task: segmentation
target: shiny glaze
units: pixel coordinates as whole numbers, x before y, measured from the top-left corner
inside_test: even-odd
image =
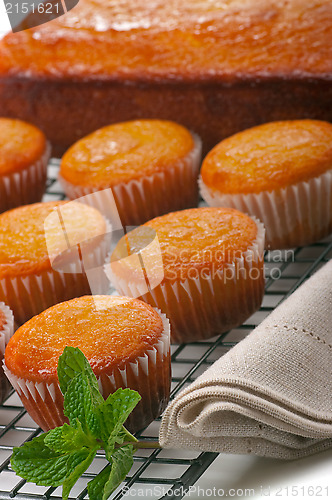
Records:
[[[203,163],[201,173],[204,183],[211,189],[223,193],[255,193],[283,188],[289,185],[308,180],[319,175],[332,168],[332,125],[326,122],[311,120],[298,120],[294,121],[274,122],[249,129],[224,140],[220,143],[208,154]]]
[[[170,0],[166,2],[161,0],[80,0],[79,4],[64,16],[32,29],[8,35],[0,45],[0,74],[24,76],[30,78],[77,79],[176,80],[214,80],[233,81],[237,79],[285,77],[289,78],[316,77],[332,78],[332,5],[330,0]],[[33,15],[23,23],[22,28],[28,28],[33,21]]]
[[[235,257],[241,257],[246,250],[250,247],[257,237],[257,227],[255,222],[248,216],[236,210],[227,208],[196,208],[170,213],[152,220],[132,231],[122,238],[111,256],[113,272],[119,277],[131,282],[140,277],[140,270],[134,266],[139,262],[133,259],[121,260],[128,255],[133,255],[143,249],[143,261],[152,274],[155,268],[160,272],[158,264],[159,255],[155,245],[146,248],[152,238],[151,229],[156,233],[162,256],[164,271],[164,281],[182,281],[191,276],[194,270],[204,270],[208,271],[214,268],[221,269],[228,263],[233,262]]]
[[[161,318],[152,307],[136,299],[106,296],[84,296],[53,306],[30,320],[18,329],[8,344],[5,355],[5,362],[8,369],[18,377],[23,377],[29,380],[50,382],[56,379],[58,359],[67,345],[79,347],[88,359],[94,372],[97,376],[101,373],[111,373],[115,365],[123,368],[125,364],[145,354],[146,350],[157,343],[163,333],[163,326]]]
[[[194,147],[194,141],[189,131],[180,125],[170,121],[150,120],[139,120],[126,122],[105,127],[80,140],[69,149],[62,159],[60,173],[64,179],[74,184],[106,188],[121,182],[125,182],[150,175],[156,172],[165,170],[188,155]]]
[[[68,249],[67,242],[71,246],[105,233],[106,226],[105,221],[100,212],[93,208],[76,202],[59,202],[38,203],[31,205],[23,206],[0,214],[0,278],[22,276],[40,272],[51,268],[50,258],[57,256]],[[66,230],[66,238],[63,232],[63,227],[59,218],[59,210]],[[47,243],[45,236],[45,227],[47,231]]]
[[[23,121],[5,118],[0,118],[0,175],[4,175],[19,171],[33,164],[40,159],[44,152],[46,147],[46,139],[43,133],[36,127]]]

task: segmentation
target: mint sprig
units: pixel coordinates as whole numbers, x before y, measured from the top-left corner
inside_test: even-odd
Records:
[[[107,500],[112,493],[123,481],[133,465],[133,455],[138,443],[136,439],[123,425],[141,398],[137,392],[129,389],[119,389],[104,400],[99,391],[97,380],[86,358],[78,348],[66,347],[58,362],[58,377],[61,390],[64,395],[64,412],[70,423],[53,429],[14,449],[11,461],[12,468],[21,477],[42,486],[63,486],[62,499],[67,500],[72,487],[91,464],[98,449],[104,448],[109,465],[88,483],[88,492],[90,500]]]

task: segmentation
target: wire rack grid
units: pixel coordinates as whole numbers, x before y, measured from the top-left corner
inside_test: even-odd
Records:
[[[172,345],[172,398],[192,382],[216,360],[247,335],[282,301],[286,298],[314,272],[332,257],[332,237],[310,246],[287,251],[267,252],[265,256],[266,280],[266,293],[261,308],[241,326],[223,335],[205,341],[182,345]],[[134,465],[125,481],[112,495],[113,500],[124,498],[129,492],[131,497],[138,496],[146,498],[165,499],[171,500],[182,498],[188,490],[207,469],[217,456],[217,453],[203,453],[184,450],[147,450],[137,450],[134,459]],[[18,500],[38,499],[43,500],[61,499],[61,488],[47,488],[28,483],[15,475],[10,466],[10,457],[14,446],[18,446],[38,435],[41,431],[32,420],[23,408],[17,395],[13,392],[0,408],[0,500],[14,498]],[[87,498],[86,483],[107,465],[105,456],[101,451],[87,471],[71,491],[70,498],[80,500]],[[59,164],[58,160],[52,160],[49,166],[47,188],[44,201],[58,200],[65,198],[57,179]],[[149,427],[139,434],[140,439],[148,441],[157,439],[160,419],[156,419]]]

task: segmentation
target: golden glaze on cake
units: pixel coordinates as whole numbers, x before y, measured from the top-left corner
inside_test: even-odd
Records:
[[[198,206],[198,177],[201,158],[201,141],[186,128],[174,122],[163,120],[134,120],[104,127],[83,138],[72,146],[62,158],[59,180],[67,197],[74,200],[93,193],[94,205],[113,220],[114,216],[118,214],[123,226],[137,226],[157,216],[173,211]],[[110,214],[110,206],[114,208]]]
[[[68,150],[62,159],[60,174],[65,180],[75,185],[96,187],[100,189],[111,187],[120,183],[143,178],[172,168],[176,162],[183,160],[194,148],[194,141],[190,132],[183,127],[173,122],[156,120],[139,120],[131,122],[126,122],[105,127],[80,140]]]
[[[30,415],[45,431],[68,422],[63,411],[63,397],[58,383],[57,370],[58,359],[67,345],[80,348],[87,358],[98,380],[101,393],[105,399],[119,388],[130,388],[139,392],[142,399],[126,422],[126,427],[132,432],[142,429],[162,413],[168,403],[170,390],[170,341],[168,320],[142,301],[125,297],[117,297],[96,295],[82,297],[55,305],[36,316],[19,328],[8,345],[5,354],[5,372]]]
[[[219,144],[208,154],[203,163],[201,171],[202,180],[209,189],[215,190],[222,194],[253,193],[276,190],[317,177],[328,170],[332,169],[332,125],[328,122],[308,120],[273,122],[246,130],[226,139]]]
[[[34,317],[18,329],[7,346],[5,360],[7,368],[18,377],[37,382],[43,381],[47,383],[51,383],[57,380],[57,369],[58,359],[67,345],[80,348],[89,361],[94,372],[99,377],[102,373],[111,374],[115,366],[121,366],[134,361],[138,356],[143,356],[148,349],[159,341],[163,331],[163,324],[161,318],[152,307],[138,300],[129,298],[105,296],[85,296],[53,306],[39,315]]]
[[[97,210],[81,203],[57,201],[57,202],[38,203],[11,210],[0,215],[0,238],[1,242],[0,253],[0,278],[13,278],[19,276],[25,276],[51,269],[50,257],[55,257],[68,249],[68,245],[73,246],[84,241],[104,234],[106,230],[105,220]],[[45,220],[47,224],[47,242],[45,236]],[[63,227],[60,222],[59,213],[62,217]],[[65,227],[67,239],[65,239],[63,231]]]
[[[62,159],[59,180],[67,197],[74,200],[93,193],[94,205],[112,219],[118,215],[123,226],[136,226],[144,223],[153,218],[172,211],[194,207],[198,205],[198,178],[201,159],[201,141],[186,128],[174,122],[163,120],[135,120],[111,125],[98,130],[74,144],[66,153]],[[110,212],[112,205],[114,209]]]
[[[43,133],[33,125],[17,120],[13,120],[4,118],[0,118],[0,176],[23,170],[36,162],[41,158],[46,148],[46,139]]]
[[[19,206],[41,201],[46,186],[47,168],[51,148],[42,131],[29,123],[19,120],[1,117],[1,110],[0,112],[0,213]]]
[[[79,4],[64,16],[35,28],[7,36],[1,45],[0,54],[0,73],[32,77],[63,78],[102,78],[139,80],[162,79],[198,80],[202,79],[213,80],[255,77],[284,76],[322,76],[330,75],[332,71],[331,43],[327,43],[332,30],[332,6],[329,0],[313,0],[309,2],[301,0],[272,0],[268,3],[264,0],[171,0],[167,2],[160,0],[126,0],[122,1],[80,0]],[[23,26],[29,27],[29,18]]]
[[[295,120],[269,123],[246,130],[222,141],[205,158],[201,172],[200,187],[202,196],[209,206],[232,207],[254,216],[263,222],[266,229],[266,248],[270,250],[289,248],[311,244],[329,235],[332,230],[332,125],[328,122],[309,120]]]
[[[175,212],[154,219],[132,231],[122,238],[112,254],[110,263],[105,270],[120,293],[138,297],[165,313],[171,323],[171,339],[178,343],[202,340],[224,332],[242,323],[259,308],[264,292],[264,266],[263,262],[264,230],[262,225],[239,211],[227,208],[210,208],[206,207]],[[148,246],[153,238],[153,232],[156,236],[157,244]],[[150,287],[144,286],[147,279]],[[139,252],[142,259],[136,259]],[[142,277],[142,263],[145,271]]]
[[[8,35],[0,44],[0,114],[25,119],[41,127],[52,142],[58,155],[80,138],[95,130],[111,123],[142,118],[174,119],[202,137],[205,153],[222,139],[244,129],[264,122],[305,117],[332,121],[330,104],[332,97],[331,77],[332,73],[332,5],[330,0],[216,0],[124,1],[80,0],[79,4],[64,16],[34,28]],[[33,16],[24,23],[25,28],[33,23]]]
[[[20,325],[49,307],[60,302],[91,293],[93,278],[88,273],[89,268],[96,269],[102,266],[107,252],[105,234],[107,230],[106,221],[99,211],[89,206],[76,202],[57,201],[23,206],[0,214],[0,301],[4,301],[13,311],[16,323]],[[97,290],[103,293],[102,282],[98,284]]]
[[[170,213],[152,220],[125,235],[121,240],[112,254],[112,267],[117,276],[131,282],[141,276],[139,268],[132,267],[137,261],[125,260],[125,256],[136,254],[145,248],[144,256],[145,262],[149,262],[149,270],[159,272],[159,267],[153,265],[154,260],[159,258],[159,255],[155,255],[155,247],[151,247],[151,255],[146,249],[151,239],[151,230],[155,231],[163,260],[164,282],[184,281],[196,274],[211,272],[216,265],[221,271],[236,258],[242,256],[255,241],[257,237],[257,226],[251,218],[237,210],[224,208],[196,208]]]

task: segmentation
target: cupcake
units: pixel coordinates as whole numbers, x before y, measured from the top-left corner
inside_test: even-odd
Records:
[[[0,402],[1,404],[8,394],[10,389],[10,385],[7,378],[4,373],[2,367],[5,351],[6,346],[9,340],[13,334],[14,328],[14,322],[13,315],[10,309],[2,302],[0,302]]]
[[[67,345],[80,348],[88,360],[97,378],[102,395],[105,399],[119,388],[129,388],[139,392],[142,399],[125,424],[132,432],[143,428],[162,413],[168,402],[170,389],[170,350],[169,327],[167,319],[148,305],[138,300],[125,297],[101,296],[84,296],[54,306],[34,317],[18,329],[6,348],[4,370],[30,415],[41,428],[45,431],[60,425],[67,421],[63,413],[63,396],[60,390],[57,375],[57,366],[59,357]]]
[[[234,209],[206,207],[175,212],[156,218],[130,232],[120,240],[106,265],[105,270],[110,280],[120,293],[140,298],[165,313],[170,321],[172,341],[179,343],[206,339],[226,331],[241,324],[259,308],[264,294],[264,270],[263,265],[264,229],[261,223]],[[158,245],[146,245],[152,239],[151,230],[156,233]],[[150,285],[144,290],[146,282]],[[163,261],[160,266],[160,255]]]
[[[152,120],[135,120],[105,127],[80,140],[67,151],[62,160],[60,171],[60,181],[67,196],[73,199],[95,192],[107,190],[109,196],[100,200],[102,204],[112,206],[114,199],[123,226],[138,225],[154,217],[174,210],[197,206],[198,200],[197,180],[201,153],[201,141],[182,126],[170,121]]]
[[[239,133],[220,142],[206,157],[202,166],[200,184],[202,196],[209,205],[232,207],[257,217],[264,223],[266,230],[266,249],[287,248],[310,244],[328,235],[332,230],[332,124],[323,121],[307,120],[295,120],[268,123]]]
[[[107,252],[104,235],[108,231],[105,219],[96,209],[77,202],[65,202],[61,201],[26,205],[0,214],[0,301],[4,301],[12,310],[17,324],[21,324],[50,306],[68,299],[90,293],[90,284],[88,278],[96,273],[95,269],[103,265]],[[98,289],[97,284],[94,292]]]
[[[0,118],[0,213],[15,207],[40,201],[45,191],[47,165],[50,155],[50,147],[43,133],[36,127],[23,121],[5,118]]]

